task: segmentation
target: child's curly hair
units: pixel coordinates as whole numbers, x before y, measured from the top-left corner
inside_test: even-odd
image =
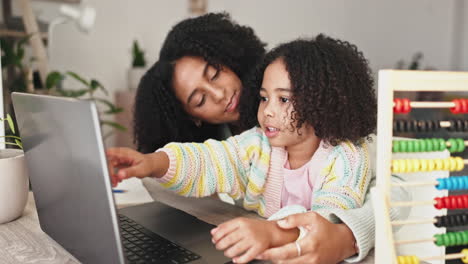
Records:
[[[225,13],[211,13],[199,17],[186,19],[175,25],[168,34],[160,51],[159,59],[146,73],[140,82],[136,95],[134,113],[134,140],[139,151],[146,152],[151,152],[170,142],[200,142],[210,138],[216,138],[221,130],[221,125],[203,124],[199,128],[193,122],[191,116],[184,111],[181,104],[177,99],[172,84],[172,78],[174,70],[174,65],[177,60],[185,56],[199,56],[215,67],[228,67],[243,81],[254,72],[256,66],[265,55],[265,45],[255,34],[252,28],[240,25],[231,20],[230,16]]]
[[[365,138],[375,132],[376,126],[377,103],[370,69],[367,61],[357,47],[347,42],[331,38],[321,34],[314,39],[301,39],[280,45],[267,53],[262,64],[258,67],[256,76],[251,80],[249,89],[245,89],[242,95],[240,108],[241,120],[246,126],[258,125],[257,116],[259,101],[259,93],[261,86],[264,72],[267,66],[277,59],[282,59],[288,72],[292,87],[292,102],[294,109],[291,115],[292,120],[297,122],[296,127],[301,128],[305,122],[314,127],[317,136],[334,146],[345,140],[358,144]]]

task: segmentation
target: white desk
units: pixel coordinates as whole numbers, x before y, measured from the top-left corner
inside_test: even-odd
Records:
[[[22,217],[16,220],[6,224],[0,225],[0,263],[16,264],[23,263],[46,264],[65,264],[80,263],[58,244],[47,236],[40,228],[32,193],[30,193],[28,203]],[[244,209],[210,198],[197,199],[181,197],[159,187],[152,180],[145,180],[144,184],[149,189],[151,196],[155,199],[187,212],[207,222],[215,225],[238,216],[253,217],[259,217],[254,213],[245,211]],[[372,255],[362,262],[366,264],[374,263]]]

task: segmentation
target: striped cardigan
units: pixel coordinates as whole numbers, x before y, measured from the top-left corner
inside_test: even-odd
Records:
[[[253,128],[239,135],[231,137],[224,141],[208,140],[203,143],[171,143],[158,150],[166,152],[170,161],[170,165],[166,175],[158,179],[162,186],[184,196],[200,197],[209,196],[215,193],[226,193],[235,199],[243,199],[244,208],[255,211],[263,217],[269,217],[276,213],[286,216],[300,211],[294,206],[281,209],[281,192],[283,184],[282,170],[286,160],[287,154],[283,148],[271,147],[267,138],[259,128]],[[320,176],[315,180],[311,208],[315,211],[321,212],[334,208],[350,209],[362,206],[371,176],[370,163],[367,142],[358,146],[348,142],[344,142],[336,146],[327,145],[322,142],[314,155],[323,155],[322,162],[309,162],[309,169],[320,170]]]

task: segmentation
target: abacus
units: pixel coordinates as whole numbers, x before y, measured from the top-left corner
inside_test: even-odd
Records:
[[[445,227],[468,225],[468,214],[462,213],[446,215],[447,209],[468,208],[468,195],[448,195],[448,190],[468,190],[468,176],[449,177],[449,172],[461,171],[468,162],[458,155],[468,146],[468,142],[461,137],[445,139],[441,138],[431,138],[407,140],[393,140],[393,132],[414,132],[429,133],[444,129],[451,132],[468,132],[468,120],[463,119],[463,114],[468,114],[468,99],[460,98],[445,102],[413,102],[405,98],[394,98],[394,92],[468,92],[468,72],[407,71],[403,70],[379,70],[378,93],[377,156],[376,166],[377,184],[371,191],[374,208],[376,227],[375,263],[384,264],[419,264],[421,260],[433,263],[445,263],[445,259],[459,259],[468,264],[468,246],[459,253],[445,255],[445,246],[468,245],[468,231],[445,233]],[[453,119],[445,120],[396,120],[393,115],[406,114],[415,108],[445,108],[455,115]],[[426,193],[419,195],[412,195],[412,201],[395,201],[391,196],[391,187],[402,186],[409,189],[430,188],[429,198],[437,192],[438,197],[427,199],[421,199]],[[421,219],[411,216],[406,220],[396,221],[390,220],[390,208],[397,206],[410,206],[414,212],[416,208],[424,208],[425,218]],[[419,227],[430,232],[415,233],[411,239],[395,240],[394,227],[415,228]],[[391,181],[391,174],[398,174],[406,180],[397,184]],[[402,247],[416,245],[428,245],[411,248],[418,252],[409,254]],[[426,234],[431,232],[435,234],[431,237]],[[418,192],[412,189],[413,194]],[[424,178],[419,177],[424,174]]]

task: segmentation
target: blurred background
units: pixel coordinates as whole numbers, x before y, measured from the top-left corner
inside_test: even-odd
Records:
[[[292,2],[277,0],[238,1],[222,0],[140,0],[136,1],[122,0],[27,0],[38,23],[47,55],[48,73],[56,71],[65,76],[53,78],[50,85],[58,85],[60,89],[80,90],[85,85],[80,81],[86,80],[89,87],[93,79],[108,91],[97,89],[93,96],[100,96],[115,104],[115,114],[107,118],[129,128],[128,119],[131,115],[131,96],[140,75],[132,72],[131,68],[145,69],[157,60],[159,50],[167,32],[176,23],[185,18],[208,12],[227,11],[237,23],[251,25],[262,40],[268,43],[268,48],[301,36],[306,37],[322,33],[347,40],[357,45],[368,59],[375,75],[379,69],[392,68],[432,69],[443,70],[468,70],[468,3],[462,0],[415,0],[411,1],[401,0],[386,1],[382,0],[341,1],[335,0],[297,0]],[[14,48],[20,43],[25,54],[19,59],[22,68],[27,68],[35,86],[31,88],[31,81],[19,85],[13,84],[14,74],[3,71],[5,107],[8,113],[8,92],[15,90],[36,90],[42,88],[38,72],[41,64],[31,47],[31,35],[21,35],[16,32],[26,31],[23,25],[25,9],[24,0],[2,0],[2,23],[0,33],[1,39]],[[84,25],[77,21],[66,20],[62,9],[63,3],[84,13],[85,8],[94,9],[94,20]],[[131,145],[130,130],[123,133],[106,133],[106,145]],[[115,124],[103,128],[108,131],[120,128]],[[3,68],[9,68],[8,62],[2,57]],[[74,72],[77,76],[66,76],[68,72]],[[6,53],[2,45],[2,55]],[[135,53],[135,41],[138,49]],[[123,112],[118,112],[121,105]]]
[[[468,71],[468,2],[461,0],[357,0],[353,1],[335,0],[297,0],[293,1],[271,0],[165,0],[1,0],[0,38],[2,53],[2,76],[4,104],[0,104],[0,112],[13,114],[9,96],[12,91],[53,94],[96,100],[102,112],[102,126],[107,146],[133,146],[132,131],[132,112],[135,89],[141,76],[158,58],[158,52],[167,33],[173,25],[183,19],[210,12],[227,11],[238,24],[251,26],[259,37],[271,47],[298,37],[309,37],[322,33],[351,42],[361,50],[369,61],[376,78],[379,69],[395,69]],[[396,94],[395,97],[407,97],[413,100],[451,100],[468,94],[414,93],[410,94]],[[451,115],[448,111],[423,111],[416,110],[404,118],[409,119],[435,119],[442,120]],[[447,131],[429,135],[401,134],[408,137],[450,137]],[[465,133],[451,136],[467,138]],[[460,175],[466,175],[465,169]]]

